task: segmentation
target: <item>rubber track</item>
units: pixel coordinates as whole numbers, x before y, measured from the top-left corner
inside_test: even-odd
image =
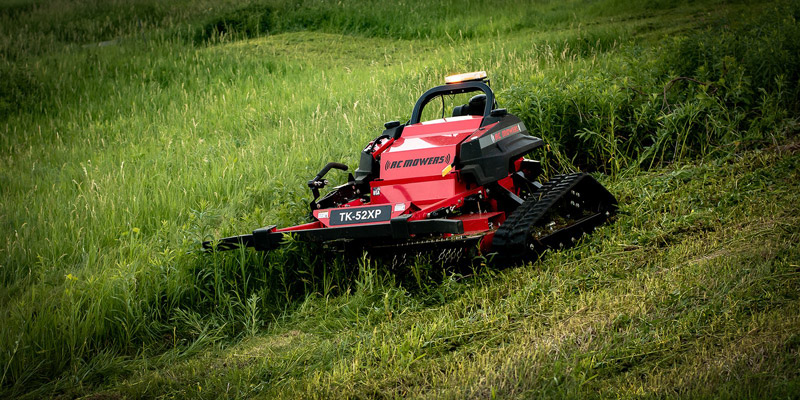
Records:
[[[566,175],[558,175],[546,183],[535,193],[527,199],[512,213],[495,233],[492,243],[493,250],[505,257],[521,257],[531,252],[528,240],[531,228],[537,223],[558,200],[568,193],[570,189],[586,175],[585,173],[575,173]]]

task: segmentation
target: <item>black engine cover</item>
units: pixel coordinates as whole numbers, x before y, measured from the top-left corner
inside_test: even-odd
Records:
[[[529,152],[544,145],[543,140],[529,134],[523,122],[515,116],[508,114],[499,119],[499,122],[480,137],[461,144],[459,150],[460,165],[459,169],[463,180],[480,185],[484,185],[508,177],[512,172],[512,163]]]

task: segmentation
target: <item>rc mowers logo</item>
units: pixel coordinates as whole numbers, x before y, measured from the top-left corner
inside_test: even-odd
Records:
[[[386,170],[400,168],[414,167],[422,165],[427,165],[450,164],[451,158],[450,154],[436,157],[427,157],[408,159],[405,160],[389,161],[386,162],[384,168]]]
[[[521,122],[514,125],[504,128],[504,129],[488,133],[480,137],[479,142],[481,148],[485,148],[498,142],[506,138],[520,133],[526,130],[525,125]]]

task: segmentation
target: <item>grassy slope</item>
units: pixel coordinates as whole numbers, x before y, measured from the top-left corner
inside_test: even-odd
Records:
[[[415,97],[450,72],[486,68],[498,89],[533,81],[550,88],[558,86],[557,77],[595,69],[619,75],[636,50],[746,9],[756,12],[769,7],[720,4],[646,8],[621,2],[606,2],[587,7],[577,2],[561,8],[510,2],[491,25],[459,32],[457,17],[438,32],[417,11],[409,29],[393,31],[374,14],[362,18],[389,38],[359,26],[364,35],[301,31],[206,46],[171,26],[221,11],[204,7],[164,10],[134,1],[131,12],[155,28],[144,35],[138,23],[121,24],[122,40],[113,46],[84,48],[79,44],[115,38],[114,30],[75,4],[63,17],[45,6],[9,8],[3,19],[30,11],[32,21],[56,21],[52,30],[23,27],[3,32],[3,73],[15,82],[2,93],[20,109],[5,116],[0,143],[0,218],[4,240],[0,251],[3,389],[17,395],[49,382],[32,395],[105,391],[109,394],[194,396],[351,393],[362,396],[415,394],[506,395],[531,391],[547,394],[649,394],[792,393],[798,368],[796,206],[798,156],[793,124],[781,123],[769,132],[780,145],[765,150],[729,151],[696,165],[683,163],[644,173],[630,163],[612,168],[614,175],[603,179],[624,204],[620,219],[571,251],[551,254],[532,266],[446,274],[445,280],[424,264],[412,267],[416,274],[389,274],[365,261],[358,267],[318,262],[297,273],[285,273],[277,263],[314,256],[291,251],[275,256],[271,265],[251,254],[210,258],[186,253],[205,237],[239,233],[267,223],[293,224],[302,220],[305,192],[299,184],[329,159],[355,164],[357,151],[383,121],[406,118]],[[59,23],[72,15],[97,23],[80,29]],[[12,46],[14,35],[31,40]],[[336,27],[335,17],[319,19]]]
[[[230,347],[208,352],[172,366],[142,370],[107,391],[136,397],[167,393],[190,397],[245,396],[259,394],[266,398],[335,397],[344,392],[356,397],[393,396],[431,397],[546,396],[607,397],[642,395],[777,397],[797,393],[800,343],[797,288],[800,283],[799,219],[794,211],[800,187],[800,144],[750,152],[706,165],[678,165],[656,172],[623,177],[611,186],[623,202],[622,217],[571,251],[557,252],[530,266],[499,271],[484,271],[470,278],[454,273],[427,294],[411,294],[387,281],[359,287],[355,293],[333,298],[311,296],[296,310],[264,332]],[[381,274],[366,267],[361,274]]]

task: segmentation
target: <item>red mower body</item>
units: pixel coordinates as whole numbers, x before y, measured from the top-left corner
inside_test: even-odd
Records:
[[[483,73],[466,82],[458,81],[430,89],[416,103],[410,120],[404,124],[394,121],[385,124],[386,130],[364,148],[355,176],[349,175],[348,182],[320,197],[319,190],[328,183],[323,177],[331,169],[348,170],[344,164],[330,163],[308,184],[315,198],[311,203],[310,223],[281,229],[271,226],[258,229],[252,233],[203,243],[206,249],[225,250],[246,246],[269,251],[280,245],[284,234],[292,233],[302,240],[327,243],[335,247],[384,253],[390,251],[422,252],[442,250],[454,258],[492,252],[511,257],[524,257],[554,246],[564,247],[606,220],[616,209],[616,199],[587,174],[560,175],[543,184],[536,181],[542,170],[538,161],[524,159],[525,155],[544,144],[542,140],[529,134],[523,122],[503,109],[497,109],[494,96]],[[453,108],[453,116],[424,122],[420,121],[424,107],[438,97],[481,91],[467,104]]]

